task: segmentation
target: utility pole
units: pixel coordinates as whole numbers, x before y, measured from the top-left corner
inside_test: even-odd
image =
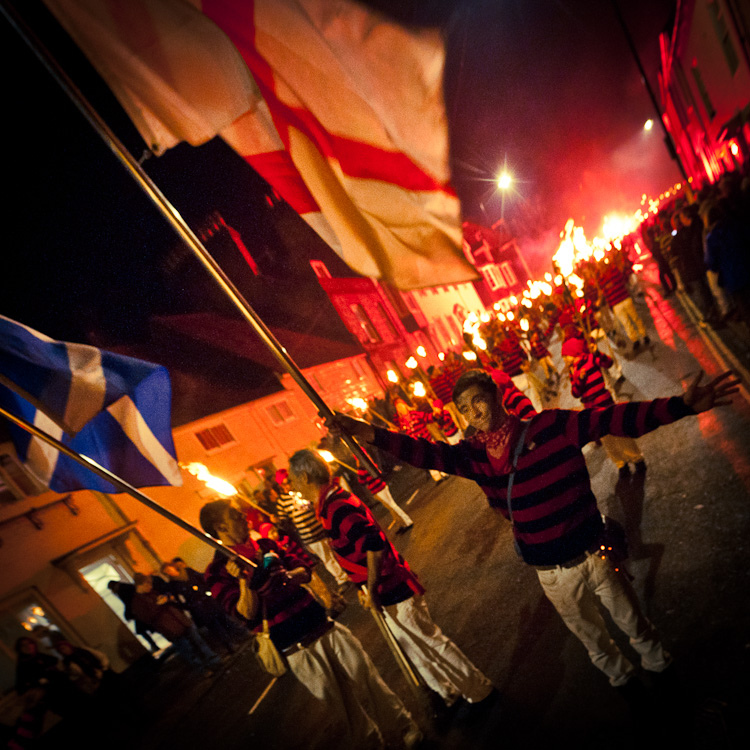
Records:
[[[657,118],[664,133],[664,141],[671,158],[676,161],[686,183],[688,183],[688,176],[677,151],[675,144],[664,122],[660,106],[652,89],[631,35],[620,10],[617,0],[610,0],[629,47],[641,75],[644,84],[657,114]]]

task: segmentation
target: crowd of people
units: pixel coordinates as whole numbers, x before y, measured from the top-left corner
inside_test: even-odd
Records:
[[[357,637],[337,620],[347,605],[346,594],[356,589],[361,604],[383,618],[441,711],[460,703],[486,705],[496,693],[490,680],[432,620],[421,579],[395,547],[371,510],[379,504],[387,511],[395,534],[407,533],[415,524],[387,487],[390,469],[400,461],[425,470],[437,484],[453,474],[475,480],[493,507],[510,521],[518,557],[536,571],[542,590],[593,661],[635,709],[645,704],[643,687],[631,662],[616,645],[596,603],[603,605],[627,637],[654,685],[668,684],[672,659],[642,610],[628,578],[602,552],[606,528],[592,491],[582,449],[589,442],[601,443],[622,478],[647,469],[637,438],[659,427],[729,402],[737,384],[727,373],[705,386],[697,378],[681,397],[618,404],[613,394],[623,379],[620,358],[633,358],[652,344],[635,303],[643,294],[630,251],[639,240],[653,253],[665,298],[680,290],[692,299],[706,325],[734,324],[747,337],[750,316],[750,210],[748,184],[732,173],[699,193],[693,202],[677,201],[599,258],[580,259],[569,276],[551,275],[548,291],[516,300],[513,306],[466,321],[463,353],[448,352],[440,365],[428,368],[421,397],[397,384],[358,419],[341,414],[327,421],[328,433],[315,450],[301,450],[257,491],[205,504],[199,516],[204,531],[255,564],[243,569],[219,551],[203,573],[176,557],[149,574],[136,573],[133,582],[112,581],[109,588],[123,601],[125,616],[156,653],[155,632],[166,638],[196,674],[211,676],[221,662],[220,651],[230,655],[265,627],[291,673],[335,715],[351,747],[414,747],[423,736],[412,714],[385,683]],[[63,715],[75,709],[80,696],[94,694],[110,672],[106,656],[58,638],[52,654],[31,637],[18,640],[17,690],[26,706],[15,747],[36,733],[47,709]],[[381,476],[373,476],[342,439],[342,432],[358,437]],[[565,386],[582,409],[549,409]],[[549,350],[554,336],[560,345],[563,367],[557,368]]]

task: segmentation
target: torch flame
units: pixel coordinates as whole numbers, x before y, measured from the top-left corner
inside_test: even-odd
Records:
[[[206,484],[206,486],[223,496],[228,497],[238,494],[236,488],[228,482],[212,475],[210,473],[205,465],[195,462],[191,462],[186,465],[180,464],[181,467],[186,469],[191,474]]]

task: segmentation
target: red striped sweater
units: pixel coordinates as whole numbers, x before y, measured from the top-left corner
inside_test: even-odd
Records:
[[[519,457],[512,490],[513,531],[523,559],[531,565],[557,565],[572,559],[590,549],[600,536],[603,526],[581,447],[605,435],[638,437],[693,413],[680,397],[618,404],[603,409],[563,410],[545,410],[531,418],[524,448]],[[419,468],[434,469],[468,478],[476,482],[485,493],[491,506],[508,518],[507,495],[509,475],[496,473],[484,445],[476,441],[464,440],[455,445],[413,439],[399,433],[375,428],[375,445]]]
[[[613,364],[613,360],[601,352],[597,351],[580,356],[571,364],[570,371],[571,391],[573,396],[580,399],[584,405],[589,408],[609,406],[615,402],[607,387],[603,376],[602,369],[609,369]]]
[[[328,534],[332,548],[343,569],[355,584],[364,584],[368,581],[367,551],[382,552],[382,556],[378,589],[379,598],[382,605],[386,606],[406,600],[415,594],[424,593],[424,589],[406,561],[390,542],[370,511],[360,500],[337,485],[330,484],[322,489],[316,510],[319,521]]]
[[[626,299],[630,296],[626,284],[625,278],[620,270],[614,264],[609,264],[601,274],[599,280],[599,285],[609,306],[613,307]]]

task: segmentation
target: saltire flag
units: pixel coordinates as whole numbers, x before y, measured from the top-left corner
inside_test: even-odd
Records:
[[[463,253],[460,203],[450,183],[448,129],[443,96],[444,44],[438,29],[408,29],[350,0],[44,0],[47,5],[107,83],[153,151],[159,154],[183,141],[197,145],[219,135],[292,206],[351,268],[365,276],[389,280],[402,290],[478,279],[478,273]]]
[[[162,366],[101,350],[91,346],[58,341],[6,317],[0,315],[0,405],[9,412],[26,420],[80,454],[92,459],[135,487],[182,484],[171,432],[171,387],[168,371]],[[90,489],[105,492],[121,492],[116,487],[24,429],[8,421],[8,427],[20,461],[37,480],[56,492]]]

